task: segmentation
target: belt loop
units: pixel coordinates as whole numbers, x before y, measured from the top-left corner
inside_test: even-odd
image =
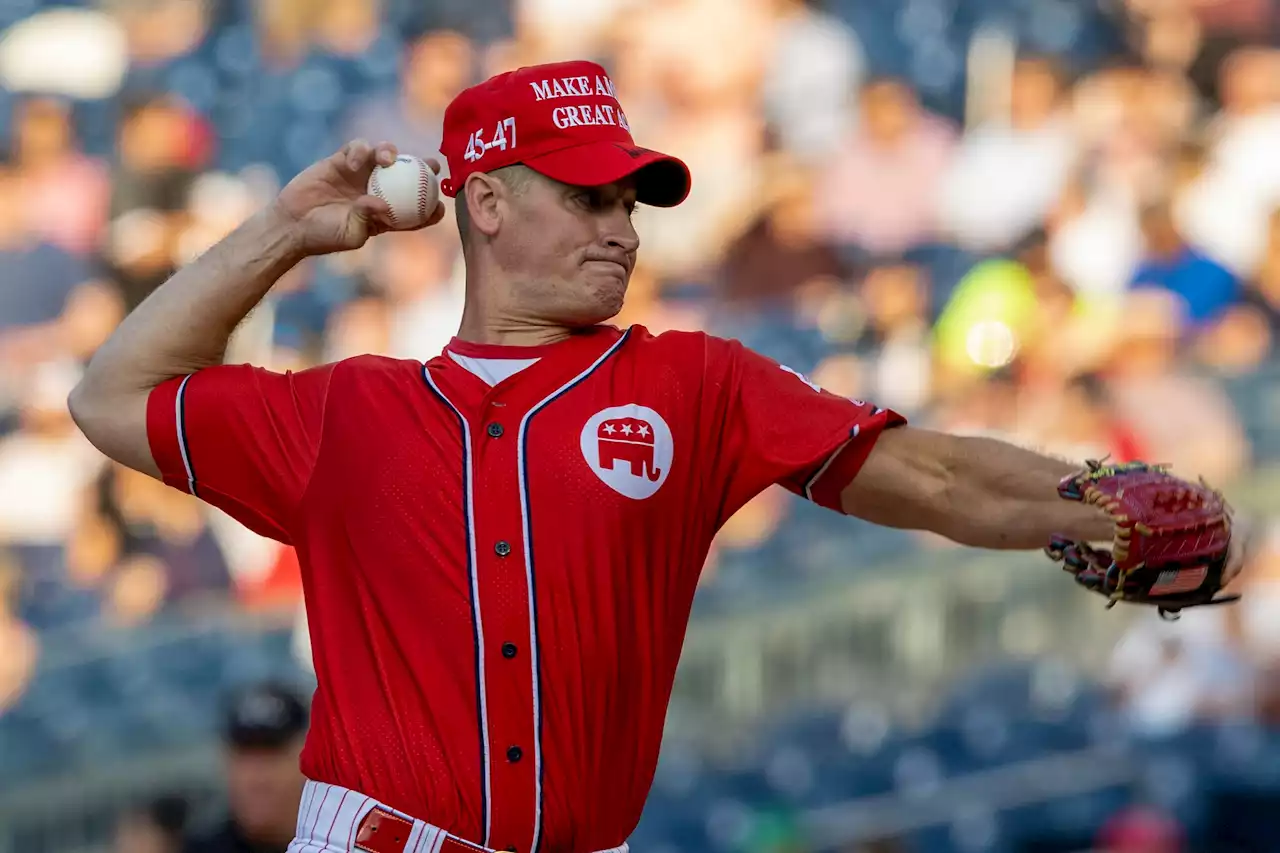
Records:
[[[409,835],[409,839],[404,849],[404,853],[430,853],[430,848],[428,826],[425,822],[415,819],[413,824],[413,828]]]

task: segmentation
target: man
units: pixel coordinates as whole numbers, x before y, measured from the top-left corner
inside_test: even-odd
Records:
[[[308,710],[294,692],[281,684],[265,683],[236,693],[229,705],[225,728],[228,818],[212,833],[186,844],[185,853],[284,853],[296,833],[296,809],[305,782],[298,770],[298,760],[308,726]]]
[[[1204,331],[1222,318],[1243,297],[1241,282],[1230,270],[1189,243],[1179,229],[1171,203],[1167,200],[1161,200],[1147,205],[1141,212],[1140,224],[1145,241],[1145,253],[1129,283],[1131,288],[1162,290],[1176,296],[1184,313],[1182,318],[1187,333]]]
[[[282,274],[307,255],[353,249],[389,226],[387,206],[364,192],[373,166],[393,162],[395,147],[355,142],[293,179],[274,203],[157,290],[98,352],[70,402],[80,426],[104,453],[204,499],[299,550],[318,685],[301,769],[308,778],[293,849],[457,852],[480,849],[551,853],[622,850],[642,811],[656,763],[666,708],[700,569],[718,526],[773,482],[832,509],[887,525],[934,530],[964,544],[1038,549],[1056,532],[1087,541],[1109,538],[1112,523],[1086,504],[1059,500],[1056,486],[1074,467],[991,440],[958,438],[906,427],[895,413],[833,395],[732,341],[686,332],[661,335],[604,325],[621,307],[640,242],[631,220],[634,205],[673,206],[685,199],[691,179],[682,161],[636,146],[607,73],[591,62],[521,68],[466,90],[448,107],[443,136],[467,270],[465,307],[458,336],[425,364],[367,356],[288,375],[219,363],[229,334]]]

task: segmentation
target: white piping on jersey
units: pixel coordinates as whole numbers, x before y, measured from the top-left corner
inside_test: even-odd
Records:
[[[175,417],[178,445],[188,480],[189,492],[193,497],[196,493],[196,481],[189,454],[185,425],[185,392],[192,375],[186,375],[180,384],[175,399]]]
[[[542,785],[541,713],[538,635],[528,488],[526,473],[526,444],[528,424],[533,416],[554,400],[590,375],[629,338],[629,329],[586,369],[531,408],[521,420],[518,432],[518,485],[520,494],[530,625],[530,654],[534,712],[535,808],[534,835],[529,849],[530,853],[538,853],[541,829],[543,800]]]
[[[474,490],[473,473],[474,461],[469,423],[458,407],[454,405],[438,386],[424,363],[422,370],[423,377],[435,392],[454,412],[462,426],[465,460],[465,506],[470,582],[477,660],[477,688],[481,726],[484,787],[484,807],[483,846],[488,846],[491,827],[492,795],[491,784],[491,758],[487,709],[487,695],[485,675],[484,636],[482,625],[473,501]]]
[[[830,467],[843,450],[859,435],[860,429],[860,424],[855,424],[851,431],[850,436],[846,441],[839,445],[822,466],[806,483],[804,487],[804,491],[806,499],[813,501],[812,489]]]

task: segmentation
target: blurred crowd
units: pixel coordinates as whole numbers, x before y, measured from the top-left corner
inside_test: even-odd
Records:
[[[589,56],[609,67],[639,142],[682,156],[695,174],[690,201],[674,211],[639,210],[642,254],[620,322],[734,335],[840,394],[873,399],[937,428],[1002,436],[1067,455],[1158,459],[1227,486],[1269,452],[1253,446],[1220,381],[1273,364],[1280,339],[1280,5],[1269,0],[445,0],[110,0],[63,9],[34,3],[0,5],[0,336],[0,713],[19,698],[59,633],[94,625],[137,626],[165,613],[209,607],[296,612],[300,592],[295,555],[176,492],[105,461],[73,428],[64,401],[84,362],[124,315],[179,267],[236,226],[297,171],[352,137],[392,140],[409,153],[438,157],[443,108],[463,86],[521,64]],[[239,332],[228,358],[288,370],[364,352],[427,360],[454,334],[463,301],[456,231],[384,235],[360,252],[310,261],[293,270]],[[1280,536],[1270,537],[1241,606],[1191,613],[1175,625],[1137,618],[1105,668],[1110,698],[1129,736],[1160,739],[1207,721],[1280,721]],[[273,749],[229,735],[232,800],[269,803],[294,791],[297,724],[286,719]],[[123,818],[119,850],[179,850],[188,805],[169,797]],[[1176,820],[1141,810],[1117,816],[1096,845],[1113,850],[1181,850]],[[759,547],[789,513],[790,498],[765,493],[724,529],[727,550]]]
[[[443,108],[462,87],[506,68],[572,57],[597,57],[610,69],[639,142],[682,156],[695,174],[689,202],[674,211],[639,210],[642,253],[620,324],[703,329],[740,338],[838,393],[871,399],[946,430],[995,433],[1066,454],[1156,458],[1225,485],[1251,464],[1251,447],[1215,376],[1245,374],[1269,362],[1280,345],[1280,103],[1280,12],[1270,0],[829,0],[536,0],[412,3],[389,0],[110,0],[90,8],[26,10],[0,37],[0,122],[7,154],[0,163],[0,547],[0,709],[17,697],[35,669],[42,641],[70,625],[136,625],[175,607],[295,608],[300,590],[294,555],[147,478],[108,464],[73,428],[64,401],[85,360],[125,315],[181,265],[235,227],[298,170],[353,136],[391,140],[410,153],[437,157]],[[455,229],[383,235],[360,252],[314,260],[294,269],[238,333],[229,358],[288,370],[364,352],[427,360],[455,333],[463,294]],[[770,492],[724,533],[732,545],[758,541],[787,510]]]

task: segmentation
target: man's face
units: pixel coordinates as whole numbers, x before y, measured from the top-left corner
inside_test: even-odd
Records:
[[[910,91],[897,81],[883,80],[871,84],[863,91],[862,102],[863,119],[866,131],[873,140],[882,144],[893,144],[900,140],[910,127],[915,107],[914,97]]]
[[[495,257],[517,290],[517,304],[528,307],[533,319],[570,327],[584,327],[609,320],[621,310],[640,241],[631,221],[637,195],[632,180],[595,187],[575,187],[535,175],[521,191],[504,196],[502,224],[492,243]]]
[[[1143,212],[1140,225],[1149,252],[1163,254],[1178,250],[1181,241],[1171,208],[1166,204],[1158,204]]]
[[[1011,98],[1011,111],[1013,123],[1016,127],[1033,129],[1045,121],[1052,113],[1058,101],[1058,84],[1052,67],[1042,61],[1029,59],[1018,63],[1013,75]]]
[[[69,119],[66,109],[54,101],[37,100],[27,104],[21,113],[17,130],[18,146],[21,155],[25,157],[35,157],[60,154],[69,147],[71,134]]]
[[[461,34],[446,31],[436,32],[424,37],[411,54],[409,69],[404,78],[404,84],[411,99],[423,107],[443,109],[469,82],[474,60],[474,50],[471,41]]]
[[[298,764],[302,741],[300,737],[293,743],[277,749],[230,749],[227,758],[228,793],[231,812],[240,826],[250,838],[271,840],[284,827],[291,827],[295,821],[304,783]]]

